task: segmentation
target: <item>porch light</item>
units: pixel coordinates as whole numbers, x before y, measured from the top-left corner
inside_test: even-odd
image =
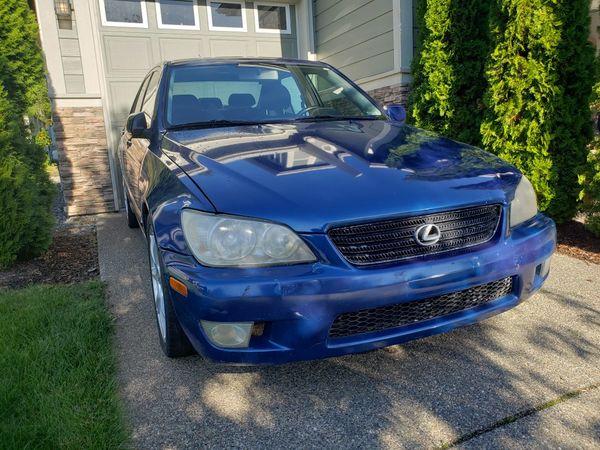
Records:
[[[56,15],[59,20],[71,20],[72,8],[70,0],[55,0],[55,9]]]

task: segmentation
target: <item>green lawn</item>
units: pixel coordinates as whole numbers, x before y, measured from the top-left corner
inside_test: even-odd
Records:
[[[127,447],[127,432],[117,393],[116,363],[112,348],[112,324],[106,308],[104,286],[96,281],[68,286],[64,285],[38,286],[10,291],[0,291],[0,449],[42,448],[47,449],[71,449],[122,448]]]

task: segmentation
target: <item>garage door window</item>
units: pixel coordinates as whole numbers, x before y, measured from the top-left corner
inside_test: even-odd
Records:
[[[209,22],[209,29],[217,31],[239,31],[243,32],[247,30],[245,7],[244,8],[243,2],[219,2],[209,1],[209,12],[208,16]]]
[[[199,29],[198,9],[196,0],[156,0],[156,6],[158,27],[165,29]]]
[[[255,19],[257,30],[258,32],[269,33],[291,34],[290,21],[290,10],[289,5],[279,4],[265,4],[255,3]]]
[[[134,27],[147,28],[148,24],[146,6],[144,0],[99,0],[101,17],[103,26]]]

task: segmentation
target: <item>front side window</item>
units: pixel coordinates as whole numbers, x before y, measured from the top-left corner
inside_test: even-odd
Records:
[[[199,29],[198,9],[197,0],[156,0],[157,19],[159,28],[172,29]]]
[[[146,6],[144,0],[99,0],[101,17],[103,26],[136,27],[147,28],[148,24]]]
[[[151,77],[149,75],[142,83],[139,89],[131,108],[130,113],[131,114],[140,112],[144,95],[149,81]]]
[[[150,126],[153,116],[160,76],[160,72],[154,72],[151,76],[150,80],[148,84],[142,105],[142,110],[146,116],[146,121],[149,127]]]
[[[287,64],[233,63],[227,64],[175,67],[170,70],[166,110],[168,128],[209,125],[225,125],[233,123],[262,123],[354,119],[383,119],[383,115],[376,105],[353,85],[329,68],[317,65]]]
[[[255,3],[255,20],[258,33],[259,32],[274,33],[291,34],[290,19],[290,9],[289,5],[279,4],[265,4]]]
[[[246,31],[247,27],[245,13],[245,8],[242,2],[224,2],[208,1],[209,11],[208,10],[209,27],[210,30],[221,31]]]

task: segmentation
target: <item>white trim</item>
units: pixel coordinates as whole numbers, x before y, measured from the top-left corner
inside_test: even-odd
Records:
[[[394,70],[400,70],[402,62],[402,57],[401,53],[402,49],[401,22],[401,0],[393,0],[393,38],[394,60]]]
[[[314,36],[313,15],[312,4],[313,0],[300,0],[295,5],[296,29],[296,35],[298,58],[301,59],[316,60]]]
[[[198,8],[198,0],[191,0],[193,11],[195,25],[182,25],[164,24],[162,23],[161,4],[161,0],[155,0],[155,3],[157,19],[158,29],[168,29],[191,30],[200,30],[200,24]]]
[[[235,0],[207,0],[207,11],[209,27],[209,31],[216,31],[239,32],[247,32],[247,23],[245,1]],[[213,25],[212,16],[212,2],[223,3],[239,4],[241,8],[242,27],[222,27]]]
[[[105,0],[99,0],[101,20],[102,26],[109,27],[141,28],[148,28],[148,18],[147,13],[146,4],[145,0],[138,0],[140,1],[142,16],[142,23],[116,22],[108,21],[106,17]]]
[[[291,21],[290,6],[289,4],[273,3],[268,3],[254,2],[254,8],[253,6],[254,13],[256,32],[258,33],[281,34],[291,34]],[[286,25],[286,29],[264,29],[260,27],[259,17],[258,6],[269,6],[282,7],[285,9]]]
[[[105,129],[109,166],[112,185],[114,203],[115,211],[119,211],[121,206],[121,191],[120,174],[117,173],[117,165],[114,160],[118,150],[114,150],[114,145],[112,131],[112,124],[109,109],[110,103],[108,97],[108,81],[105,75],[105,62],[101,43],[100,32],[95,32],[93,41],[95,49],[97,64],[97,69],[101,80],[100,89],[102,107]],[[94,11],[93,2],[88,2],[92,25],[96,30],[99,30],[99,25],[97,19],[96,11]],[[102,5],[99,9],[102,10]]]

